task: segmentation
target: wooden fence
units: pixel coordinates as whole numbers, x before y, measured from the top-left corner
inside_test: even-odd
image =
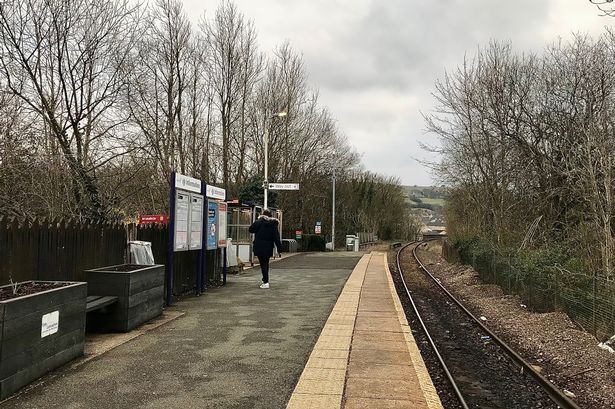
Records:
[[[84,270],[123,263],[125,258],[126,236],[126,229],[122,224],[80,223],[69,220],[36,220],[32,221],[0,218],[0,284],[30,280],[57,280],[84,281]]]
[[[25,220],[0,218],[0,285],[29,280],[51,280],[84,281],[84,270],[119,264],[127,262],[126,250],[128,238],[132,236],[138,240],[151,242],[156,264],[165,264],[168,233],[167,226],[146,225],[142,226],[89,222],[82,223],[70,220]],[[196,286],[197,251],[175,253],[174,262],[174,284],[173,293],[179,295],[193,290]],[[220,285],[219,264],[219,252],[208,251],[206,259],[207,270],[206,285]]]

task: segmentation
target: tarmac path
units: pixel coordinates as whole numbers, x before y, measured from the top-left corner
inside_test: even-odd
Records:
[[[225,287],[208,290],[203,296],[186,298],[170,309],[184,311],[185,315],[128,342],[74,369],[65,367],[42,379],[41,383],[4,402],[0,408],[40,409],[77,409],[86,408],[111,409],[134,408],[261,408],[272,409],[285,407],[324,325],[347,279],[360,257],[361,253],[317,253],[299,255],[270,264],[271,289],[259,290],[260,270],[256,267],[237,276],[230,276]]]

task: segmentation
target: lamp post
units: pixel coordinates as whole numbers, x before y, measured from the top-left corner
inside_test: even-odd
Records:
[[[269,185],[268,176],[268,144],[269,132],[268,127],[266,122],[265,124],[264,141],[264,180],[263,184],[264,192],[264,209],[268,208],[268,183]],[[287,116],[287,112],[282,111],[275,114],[267,119],[273,119],[277,117],[283,117]]]
[[[335,164],[333,167],[332,188],[332,249],[334,252],[335,248],[335,219],[336,197],[336,185]]]

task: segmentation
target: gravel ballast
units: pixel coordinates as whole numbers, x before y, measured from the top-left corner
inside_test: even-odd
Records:
[[[475,315],[487,318],[486,324],[526,359],[533,364],[545,376],[574,395],[574,399],[581,407],[591,409],[615,409],[615,355],[598,347],[599,341],[592,335],[584,331],[565,314],[560,312],[536,313],[525,307],[517,296],[507,295],[497,286],[489,284],[482,284],[477,274],[471,266],[447,263],[441,256],[441,245],[437,243],[430,243],[428,249],[421,249],[418,254],[427,267],[455,297],[459,299]]]

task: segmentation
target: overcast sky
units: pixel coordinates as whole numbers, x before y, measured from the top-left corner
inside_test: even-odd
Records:
[[[442,77],[445,69],[453,69],[462,62],[465,54],[472,56],[479,45],[485,45],[492,39],[511,41],[517,51],[539,51],[547,44],[562,38],[569,38],[573,32],[599,34],[604,28],[615,24],[615,18],[599,17],[599,11],[586,0],[450,0],[446,1],[406,0],[235,0],[239,10],[256,24],[261,49],[268,53],[285,40],[289,40],[294,49],[303,55],[310,83],[320,90],[321,103],[329,107],[338,122],[339,128],[362,155],[363,163],[368,170],[398,177],[406,185],[428,185],[434,182],[429,173],[417,160],[431,158],[419,146],[419,141],[434,142],[434,136],[425,133],[421,112],[430,112],[434,103],[430,94],[435,80]],[[203,13],[210,18],[220,1],[215,0],[183,0],[187,11],[195,23]]]

